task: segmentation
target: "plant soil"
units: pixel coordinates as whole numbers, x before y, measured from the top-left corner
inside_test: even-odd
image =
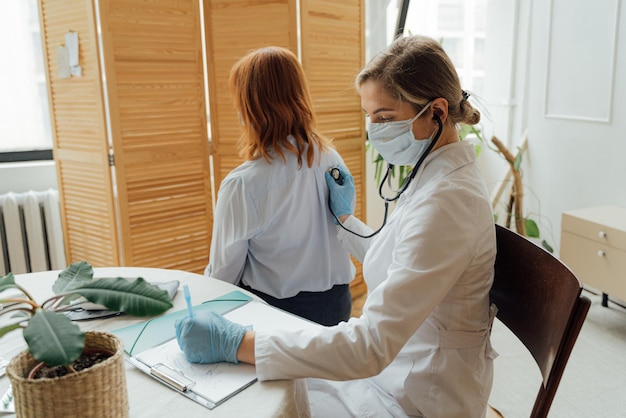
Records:
[[[88,368],[105,360],[113,355],[111,352],[94,351],[84,353],[72,363],[72,366],[76,372]],[[71,370],[66,366],[49,366],[44,364],[34,375],[32,379],[45,378],[50,378],[61,377],[71,372]]]

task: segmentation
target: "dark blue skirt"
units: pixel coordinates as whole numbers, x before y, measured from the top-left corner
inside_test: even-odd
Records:
[[[321,292],[311,292],[303,291],[290,298],[278,299],[240,283],[239,287],[249,291],[260,297],[271,305],[291,313],[318,323],[322,325],[329,326],[335,325],[342,321],[347,321],[350,317],[352,302],[352,298],[348,284],[340,285],[336,285],[327,291]]]

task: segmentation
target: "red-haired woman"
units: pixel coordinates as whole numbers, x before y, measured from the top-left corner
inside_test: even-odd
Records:
[[[250,52],[233,66],[230,76],[230,87],[242,126],[239,148],[246,161],[227,175],[221,184],[216,205],[209,263],[205,271],[206,275],[236,284],[260,296],[270,304],[324,325],[333,325],[349,319],[351,308],[350,282],[354,276],[354,269],[347,252],[338,241],[336,227],[328,210],[328,189],[324,173],[330,168],[346,165],[331,145],[331,141],[318,131],[304,72],[296,56],[288,48],[266,47]]]

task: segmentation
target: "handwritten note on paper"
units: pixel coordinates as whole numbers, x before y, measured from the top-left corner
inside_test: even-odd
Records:
[[[222,400],[241,390],[256,380],[256,372],[254,366],[242,363],[237,364],[227,363],[205,364],[196,364],[187,362],[175,339],[134,356],[142,362],[153,367],[159,364],[163,364],[177,371],[195,382],[191,388],[193,392],[217,404]]]

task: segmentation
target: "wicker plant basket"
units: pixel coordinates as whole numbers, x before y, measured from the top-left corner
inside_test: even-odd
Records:
[[[89,368],[57,378],[27,379],[29,372],[39,362],[26,351],[19,354],[11,360],[6,370],[12,385],[17,418],[67,418],[71,417],[92,418],[113,418],[128,417],[129,410],[123,354],[124,356],[123,344],[116,336],[103,332],[87,331],[85,341],[85,348],[101,348],[115,352],[113,356]]]

